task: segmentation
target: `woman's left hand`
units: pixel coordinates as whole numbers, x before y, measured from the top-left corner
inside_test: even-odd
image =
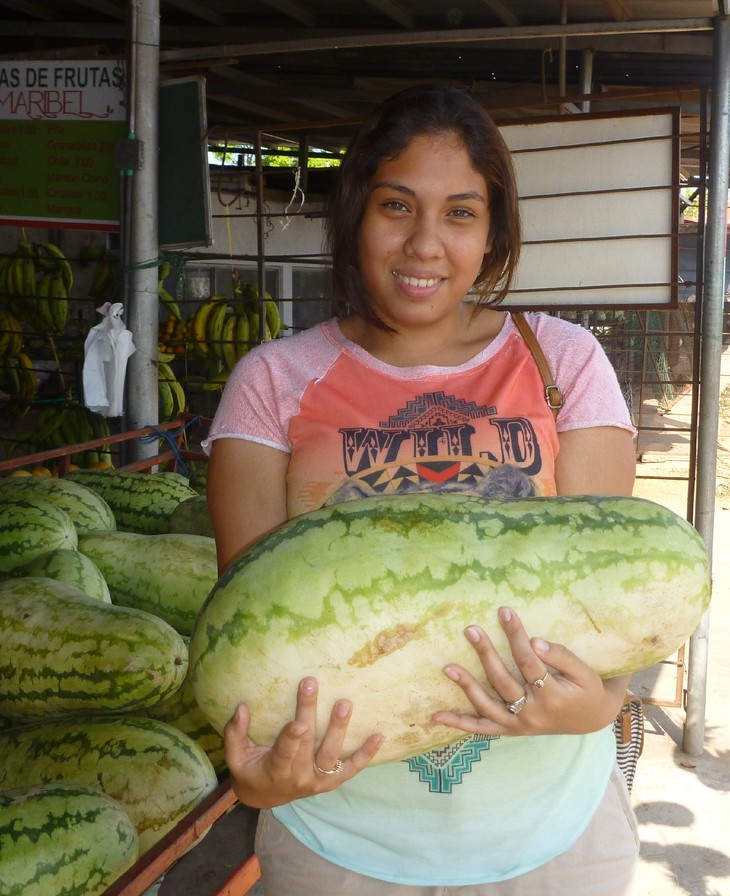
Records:
[[[518,616],[508,608],[500,608],[499,617],[517,667],[524,678],[524,683],[509,671],[483,629],[473,624],[464,632],[478,655],[491,688],[490,690],[463,667],[453,664],[445,668],[444,673],[460,686],[475,709],[475,714],[440,711],[434,714],[432,721],[475,734],[525,735],[582,734],[602,729],[611,722],[619,711],[630,675],[605,680],[563,645],[547,642],[540,638],[529,638]]]

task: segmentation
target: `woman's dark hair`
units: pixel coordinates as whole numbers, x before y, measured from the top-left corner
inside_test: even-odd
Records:
[[[349,145],[335,182],[325,226],[325,237],[332,264],[331,273],[335,313],[357,312],[381,327],[383,323],[371,309],[361,273],[359,259],[359,231],[369,196],[372,178],[383,160],[396,158],[416,136],[455,133],[468,152],[472,165],[486,180],[489,201],[491,250],[486,254],[474,287],[479,305],[498,305],[508,293],[519,255],[521,235],[515,176],[510,154],[496,125],[475,99],[466,90],[433,84],[426,84],[407,88],[388,99],[364,121]]]

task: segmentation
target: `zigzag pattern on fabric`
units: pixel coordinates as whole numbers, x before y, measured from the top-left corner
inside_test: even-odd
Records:
[[[461,783],[464,776],[470,772],[474,763],[480,760],[483,752],[490,749],[491,741],[499,739],[499,735],[474,735],[449,746],[404,760],[409,765],[409,770],[417,774],[421,783],[427,784],[430,792],[439,793],[451,793],[454,787]]]

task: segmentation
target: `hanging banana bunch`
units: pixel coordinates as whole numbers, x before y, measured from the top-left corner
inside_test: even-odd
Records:
[[[39,410],[32,429],[19,435],[15,442],[15,449],[27,453],[41,452],[108,438],[111,435],[107,419],[85,407],[82,403],[67,398],[63,402],[45,405]],[[79,467],[112,467],[113,463],[110,446],[102,445],[101,447],[84,449],[71,455],[70,459],[73,464]]]
[[[177,418],[188,409],[188,402],[182,385],[177,378],[170,365],[170,361],[175,357],[171,354],[160,352],[157,359],[158,375],[158,388],[159,406],[158,415],[160,422],[167,422]]]
[[[183,317],[182,313],[177,303],[170,293],[164,288],[164,282],[169,275],[172,269],[171,263],[163,258],[160,262],[158,268],[158,296],[161,303],[167,310],[170,315],[177,320],[182,321]]]
[[[6,355],[0,358],[0,392],[8,397],[8,401],[3,410],[4,414],[13,419],[21,417],[27,413],[37,394],[39,382],[31,359],[25,352],[21,351],[14,356]]]
[[[223,295],[214,295],[202,302],[188,319],[188,337],[196,356],[208,362],[208,382],[204,388],[211,389],[222,389],[228,375],[239,359],[255,345],[276,338],[283,328],[277,303],[270,298],[261,303],[254,297],[258,295],[254,287],[244,285],[242,294],[233,299]],[[262,337],[260,332],[262,304],[264,315],[264,331]]]
[[[9,358],[17,358],[23,347],[23,343],[22,326],[19,320],[8,311],[0,308],[0,359]]]
[[[22,240],[17,243],[15,252],[0,259],[0,307],[28,326],[36,334],[56,336],[64,333],[68,319],[68,300],[74,281],[72,266],[61,249],[51,242],[33,243]]]

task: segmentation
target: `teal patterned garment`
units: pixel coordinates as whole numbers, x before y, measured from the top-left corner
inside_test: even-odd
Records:
[[[580,736],[470,737],[424,755],[369,767],[336,790],[276,808],[273,813],[295,837],[319,855],[347,869],[383,880],[419,886],[456,886],[499,881],[528,872],[568,849],[579,838],[603,798],[615,761],[615,738],[610,727],[593,734]]]

